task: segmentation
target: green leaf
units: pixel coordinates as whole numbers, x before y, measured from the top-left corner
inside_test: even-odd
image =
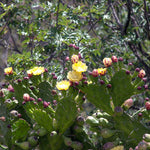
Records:
[[[73,123],[77,115],[77,109],[75,101],[71,98],[71,95],[70,97],[66,97],[60,100],[60,101],[57,105],[56,113],[55,117],[56,117],[57,124],[59,131],[61,134],[65,132],[67,128],[69,128]]]
[[[125,100],[129,98],[133,95],[134,89],[133,85],[131,83],[131,76],[126,74],[126,71],[124,70],[119,70],[121,71],[116,72],[112,78],[110,82],[110,83],[112,86],[110,90],[110,93],[112,97],[114,105],[117,106],[121,106],[121,105]]]
[[[20,119],[16,121],[12,126],[12,140],[14,144],[16,142],[14,141],[19,141],[20,140],[24,141],[26,138],[28,134],[29,129],[30,131],[30,126],[24,119]]]

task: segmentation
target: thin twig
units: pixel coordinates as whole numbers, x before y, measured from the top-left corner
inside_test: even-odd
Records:
[[[146,7],[146,2],[147,1],[143,0],[144,4],[144,15],[147,22],[147,33],[149,41],[150,39],[150,29],[149,18],[147,12],[147,7],[146,9],[147,5]]]
[[[127,2],[128,14],[127,19],[125,24],[123,33],[126,34],[127,34],[127,29],[129,25],[131,18],[131,9],[132,5],[131,7],[131,1],[129,0],[127,0]]]
[[[18,50],[17,45],[14,38],[12,34],[11,28],[8,26],[10,25],[7,26],[12,40],[14,45],[14,49],[13,50],[21,54],[22,53]]]
[[[111,1],[110,2],[109,4],[112,10],[113,15],[121,31],[121,34],[123,30],[123,26],[119,19],[118,15],[117,14],[113,5]]]
[[[59,14],[59,10],[60,0],[58,0],[57,7],[56,20],[56,28],[58,28],[58,24]]]

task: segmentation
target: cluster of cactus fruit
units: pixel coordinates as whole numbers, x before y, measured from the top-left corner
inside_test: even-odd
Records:
[[[10,83],[5,84],[0,91],[0,130],[1,128],[0,146],[2,149],[21,150],[35,149],[37,148],[43,150],[64,150],[69,149],[82,150],[93,149],[91,150],[104,149],[102,150],[128,149],[145,150],[150,148],[150,135],[148,123],[150,106],[149,97],[145,98],[146,100],[145,105],[137,110],[133,110],[132,115],[129,111],[136,100],[132,98],[133,96],[150,90],[146,83],[145,72],[143,69],[136,68],[133,72],[129,70],[133,64],[130,63],[127,69],[123,62],[123,58],[117,58],[116,56],[112,56],[112,58],[104,58],[103,62],[106,68],[101,68],[88,72],[86,64],[83,63],[81,59],[81,55],[72,55],[71,59],[73,71],[70,71],[67,76],[70,81],[57,82],[57,76],[53,73],[49,73],[48,70],[43,67],[35,67],[32,69],[27,71],[27,76],[22,79],[16,79],[16,75],[14,71],[11,67],[5,69],[6,80]],[[94,107],[90,114],[85,112],[83,104],[90,102]],[[70,58],[68,57],[65,59],[67,68],[71,65]]]

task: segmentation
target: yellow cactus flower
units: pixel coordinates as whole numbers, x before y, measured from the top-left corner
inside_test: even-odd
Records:
[[[105,68],[99,68],[97,69],[99,74],[100,75],[102,76],[106,74],[107,69]]]
[[[112,61],[111,58],[105,58],[104,57],[103,62],[106,68],[107,67],[108,67],[112,65]]]
[[[76,81],[78,82],[83,78],[82,73],[78,72],[77,73],[74,69],[73,71],[69,71],[67,75],[67,79],[68,79],[73,82],[77,82]]]
[[[12,67],[9,67],[4,69],[4,73],[8,75],[13,74],[13,70]]]
[[[79,59],[78,55],[74,55],[76,54],[72,55],[71,60],[73,64],[78,62],[79,60]]]
[[[66,80],[61,80],[63,81],[57,82],[56,86],[58,90],[67,90],[69,88],[70,84],[70,82]]]
[[[124,146],[120,145],[121,146],[117,146],[111,149],[112,150],[124,150]]]
[[[34,67],[34,68],[27,71],[28,76],[37,75],[39,75],[43,73],[44,71],[45,73],[45,71],[44,67]]]
[[[86,64],[80,61],[77,62],[79,63],[75,63],[72,65],[72,69],[76,71],[77,72],[84,72],[88,69],[87,68]]]

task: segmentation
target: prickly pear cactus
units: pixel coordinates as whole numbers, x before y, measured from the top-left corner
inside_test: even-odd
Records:
[[[105,68],[99,68],[89,72],[86,64],[81,61],[77,54],[71,57],[72,66],[69,61],[65,64],[71,69],[73,69],[66,74],[66,80],[58,81],[54,73],[50,74],[48,72],[44,67],[35,67],[27,71],[27,76],[21,79],[17,79],[16,73],[13,71],[6,75],[10,85],[6,85],[0,92],[0,105],[2,112],[0,112],[0,121],[1,131],[5,138],[1,147],[6,147],[9,149],[15,150],[24,149],[24,150],[40,148],[40,149],[65,150],[70,149],[81,150],[94,149],[92,150],[103,149],[114,149],[119,148],[123,150],[125,148],[127,149],[138,146],[140,148],[144,147],[149,148],[149,128],[147,124],[149,122],[150,114],[150,104],[148,97],[146,103],[137,111],[131,109],[134,112],[130,112],[130,108],[131,108],[134,103],[133,99],[134,95],[139,94],[148,90],[148,85],[144,85],[145,83],[144,79],[145,74],[145,70],[136,69],[135,71],[129,70],[123,64],[123,59],[118,60],[116,56],[109,58],[104,58],[103,63],[104,61]],[[84,105],[88,103],[92,105],[92,109],[88,111]],[[142,136],[145,141],[142,141]]]

